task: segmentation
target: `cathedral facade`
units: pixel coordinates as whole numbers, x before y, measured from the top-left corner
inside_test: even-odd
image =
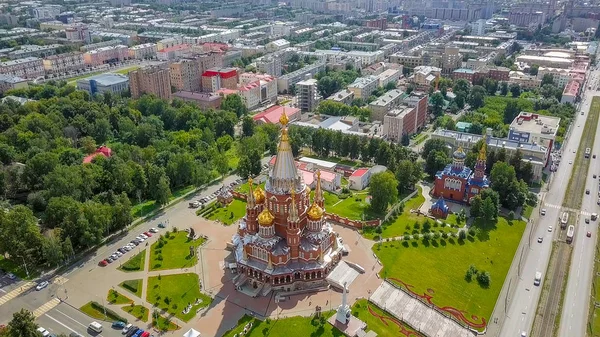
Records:
[[[238,273],[244,277],[237,285],[249,284],[253,287],[290,291],[325,283],[325,278],[341,258],[341,246],[331,225],[324,218],[324,200],[319,171],[313,199],[311,202],[311,190],[304,182],[294,160],[287,130],[288,117],[283,113],[280,121],[282,128],[275,164],[270,168],[264,191],[260,186],[253,186],[252,180],[249,181],[249,191],[247,197],[246,215],[239,221],[237,233],[233,237],[234,250]]]
[[[432,192],[433,196],[438,198],[443,197],[444,199],[460,203],[470,203],[472,198],[481,193],[482,190],[489,187],[489,181],[485,174],[486,166],[486,144],[484,143],[478,155],[474,170],[465,165],[466,154],[461,147],[453,153],[453,162],[445,167],[443,170],[437,172],[435,178],[434,188]]]

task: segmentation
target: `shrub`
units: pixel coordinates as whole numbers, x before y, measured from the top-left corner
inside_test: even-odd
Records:
[[[508,214],[508,220],[511,221],[515,219],[515,215],[514,211],[510,211]]]
[[[445,232],[444,231],[441,235],[443,239],[447,239],[448,238],[448,234]]]
[[[381,234],[382,232],[382,230],[381,226],[377,226],[375,229],[375,231],[377,234]]]
[[[491,280],[489,272],[485,271],[480,271],[477,276],[477,280],[480,286],[484,288],[488,288],[491,282]]]
[[[405,231],[410,231],[411,229],[411,228],[410,224],[407,224],[405,228],[407,230]]]
[[[439,232],[435,232],[433,235],[433,239],[435,240],[439,239],[441,235],[440,234]]]
[[[427,219],[423,224],[422,229],[423,227],[423,232],[429,232],[431,228],[431,224]]]
[[[466,232],[464,230],[460,230],[462,231],[459,231],[458,236],[460,240],[465,240],[467,236]]]
[[[471,236],[475,236],[476,232],[475,228],[470,228],[468,232],[469,235]]]
[[[163,261],[163,257],[160,253],[157,257],[158,262],[159,261]]]
[[[167,231],[165,233],[165,238],[169,238],[170,237],[170,233],[171,232]]]
[[[177,233],[178,232],[178,228],[174,226],[172,230],[174,232],[172,233]]]
[[[137,280],[127,280],[122,283],[122,287],[128,290],[133,293],[137,293],[138,289],[138,284]]]
[[[437,221],[433,223],[433,227],[436,228],[438,227],[438,222]]]
[[[423,239],[426,241],[429,241],[430,240],[432,236],[431,233],[428,232],[423,235]]]
[[[475,266],[474,265],[470,265],[467,271],[465,276],[465,280],[468,282],[470,282],[472,281],[472,277],[477,274],[477,270]]]
[[[421,228],[421,226],[419,222],[415,222],[414,226],[412,227],[417,230]]]

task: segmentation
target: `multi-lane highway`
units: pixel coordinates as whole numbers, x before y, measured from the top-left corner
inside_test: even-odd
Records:
[[[573,165],[568,163],[574,162],[593,95],[599,93],[587,91],[573,122],[571,127],[570,135],[562,149],[562,158],[557,171],[553,174],[548,191],[540,196],[544,204],[540,207],[546,209],[546,216],[540,216],[533,228],[532,238],[524,248],[528,251],[520,265],[520,274],[513,293],[508,299],[508,310],[502,327],[500,336],[519,336],[523,332],[529,332],[532,327],[536,312],[537,306],[544,283],[539,286],[533,286],[536,271],[542,272],[542,281],[544,280],[552,248],[552,241],[558,236],[560,229],[558,225],[566,187],[573,170]],[[584,238],[587,230],[581,228],[576,233],[575,244],[578,248],[578,243],[587,239],[592,246],[595,238]],[[600,78],[600,71],[592,71],[591,78]],[[595,141],[600,150],[599,134]],[[548,228],[549,224],[554,227],[551,233]],[[596,200],[594,196],[590,194],[590,199]],[[584,221],[585,216],[581,216],[581,221]],[[583,336],[574,333],[572,336]],[[542,242],[537,242],[541,236]],[[598,163],[600,156],[594,163]],[[580,111],[585,113],[581,116]],[[589,295],[589,291],[584,294]]]

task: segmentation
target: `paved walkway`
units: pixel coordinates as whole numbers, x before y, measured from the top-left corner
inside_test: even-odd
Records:
[[[405,322],[418,331],[430,337],[473,337],[473,333],[469,330],[461,326],[451,319],[432,309],[419,300],[398,289],[384,280],[371,296],[369,300],[395,317]]]

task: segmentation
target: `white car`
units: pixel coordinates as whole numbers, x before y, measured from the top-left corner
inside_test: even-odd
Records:
[[[8,273],[7,276],[9,279],[13,280],[17,277],[12,273]]]
[[[37,331],[44,337],[49,336],[50,334],[45,328],[41,327],[37,328]]]
[[[122,247],[122,249],[126,250],[127,251],[133,250],[132,249],[132,247],[131,247],[127,245],[127,246]]]
[[[153,229],[152,227],[149,231],[152,233],[157,233],[159,230],[158,229],[153,227]]]
[[[122,330],[122,334],[126,334],[132,327],[132,326],[131,322],[130,324],[127,324]]]
[[[544,216],[546,215],[546,210],[544,207],[541,211],[541,215]]]
[[[572,164],[572,160],[569,160],[569,164]]]
[[[141,242],[145,241],[146,238],[141,237],[143,236],[139,236],[135,238],[137,239],[136,240],[140,241]]]
[[[144,240],[149,238],[148,237],[148,236],[144,234],[140,234],[139,237],[143,238]]]
[[[548,227],[548,232],[552,232],[553,228],[553,226],[551,225],[549,226]]]
[[[119,258],[120,256],[115,253],[113,253],[110,257],[114,259],[112,260],[115,260]]]
[[[39,291],[45,288],[49,285],[49,282],[48,281],[44,281],[42,282],[38,284],[37,283],[36,290]]]

